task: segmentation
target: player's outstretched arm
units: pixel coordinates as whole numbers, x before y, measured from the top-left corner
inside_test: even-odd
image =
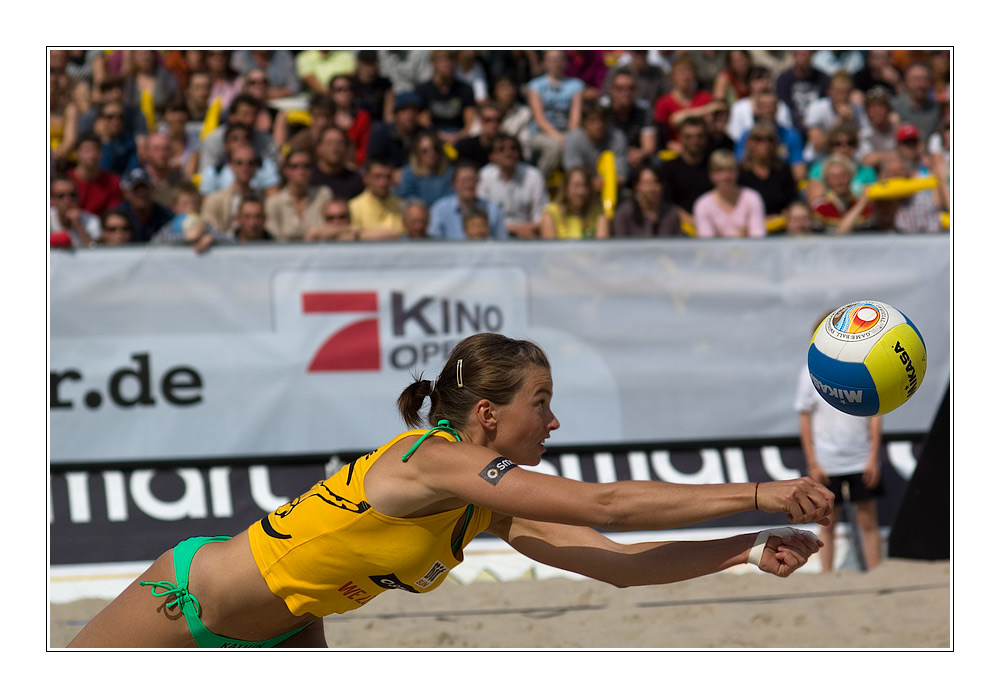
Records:
[[[570,571],[620,587],[673,583],[715,573],[749,561],[759,538],[761,542],[757,551],[758,567],[764,571],[784,578],[802,567],[821,545],[817,539],[806,532],[783,531],[740,535],[727,538],[701,541],[664,541],[624,544],[613,541],[595,530],[585,527],[527,520],[496,515],[490,530],[524,555],[544,564]]]
[[[633,481],[600,484],[587,483],[531,471],[530,467],[518,467],[489,449],[469,444],[444,444],[429,444],[415,476],[439,500],[448,497],[476,504],[500,513],[527,519],[601,528],[614,531],[653,530],[681,527],[755,509],[773,513],[784,513],[790,523],[824,522],[829,520],[833,505],[833,494],[810,478],[762,483],[733,483],[690,485],[663,482]]]

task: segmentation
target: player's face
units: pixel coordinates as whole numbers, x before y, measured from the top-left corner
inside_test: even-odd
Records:
[[[537,465],[546,449],[543,444],[552,432],[561,425],[551,410],[551,403],[553,386],[550,372],[540,367],[530,367],[527,372],[524,382],[510,404],[497,407],[497,439],[495,445],[498,452],[521,465]]]

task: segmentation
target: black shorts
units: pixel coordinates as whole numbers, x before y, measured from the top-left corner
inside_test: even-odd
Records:
[[[830,482],[829,488],[835,495],[835,506],[843,504],[842,487],[843,482],[848,482],[850,500],[855,503],[880,498],[885,495],[881,479],[874,488],[868,488],[863,482],[861,473],[838,476],[829,476]]]

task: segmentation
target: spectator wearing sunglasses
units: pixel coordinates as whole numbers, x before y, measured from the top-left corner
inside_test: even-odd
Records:
[[[277,191],[281,182],[276,160],[261,157],[253,142],[254,131],[245,124],[237,123],[224,126],[223,147],[226,159],[220,166],[206,165],[201,170],[199,189],[204,196],[229,186],[233,182],[235,175],[230,162],[233,149],[241,145],[249,145],[253,149],[257,159],[257,167],[252,184],[253,188],[270,194]]]
[[[240,74],[244,76],[244,86],[248,86],[250,72],[257,70],[263,71],[267,84],[266,99],[278,99],[295,95],[301,91],[301,81],[295,71],[295,64],[291,52],[287,50],[238,50],[233,52],[231,63],[234,69]]]
[[[331,190],[324,186],[315,187],[310,184],[313,165],[313,154],[306,149],[289,153],[283,168],[285,186],[278,192],[267,198],[265,204],[266,226],[279,242],[302,240],[307,232],[323,223],[323,213],[327,204],[333,197]]]
[[[778,152],[781,159],[789,164],[797,182],[806,178],[807,168],[803,153],[803,140],[796,129],[784,127],[776,122],[778,110],[778,97],[773,91],[767,90],[757,96],[754,114],[755,123],[759,121],[764,121],[775,123],[775,128],[778,139]],[[737,159],[742,161],[750,131],[748,129],[737,141],[735,152]]]
[[[490,163],[493,142],[500,131],[502,112],[499,106],[490,100],[485,100],[477,106],[477,118],[473,130],[475,134],[456,142],[455,147],[457,154],[457,160],[465,160],[474,162],[481,168]]]
[[[119,246],[129,244],[134,241],[134,228],[127,215],[119,211],[107,211],[101,218],[101,231],[99,239],[95,242],[100,246]]]
[[[611,128],[619,130],[625,135],[627,143],[627,159],[630,176],[636,174],[638,170],[656,152],[657,138],[657,129],[653,120],[651,104],[636,97],[636,77],[626,68],[618,68],[614,73],[609,85],[609,94],[601,98],[601,104],[608,108]]]
[[[61,243],[55,246],[70,246],[74,247],[85,246],[99,238],[101,234],[101,223],[98,217],[82,209],[77,198],[77,186],[74,180],[66,175],[55,175],[50,184],[50,207],[49,226],[50,240],[54,241],[58,238]]]
[[[100,167],[120,176],[129,171],[139,166],[138,147],[135,138],[126,131],[124,127],[125,112],[123,103],[119,101],[111,101],[101,105],[98,119],[95,125],[95,133],[100,137],[102,144]]]
[[[864,108],[851,101],[851,94],[853,86],[852,79],[848,73],[842,71],[834,74],[830,79],[827,96],[812,102],[807,108],[804,119],[808,142],[804,151],[804,157],[809,162],[814,162],[822,158],[823,154],[831,152],[827,146],[827,134],[835,127],[849,125],[859,128],[864,120]]]
[[[305,241],[336,241],[359,240],[361,236],[361,227],[352,223],[348,201],[338,198],[327,201],[323,209],[322,222],[308,231],[304,237]]]
[[[394,193],[401,199],[420,199],[430,206],[443,197],[453,193],[452,180],[452,167],[444,151],[442,142],[434,131],[425,131],[414,139],[409,163],[402,170],[399,184]]]
[[[145,136],[148,132],[148,127],[145,116],[137,106],[126,104],[124,98],[125,78],[120,76],[110,76],[96,84],[91,97],[91,108],[77,118],[77,133],[81,134],[95,131],[102,107],[105,103],[114,101],[123,105],[123,132],[137,139]]]
[[[295,58],[295,70],[303,85],[313,94],[322,94],[327,93],[332,78],[337,75],[353,75],[356,71],[356,58],[354,52],[347,50],[305,50],[298,53]]]
[[[778,152],[778,141],[776,125],[770,122],[762,121],[754,125],[749,134],[737,181],[738,185],[754,190],[761,195],[764,203],[765,224],[774,224],[777,219],[785,217],[789,206],[798,199],[798,187],[794,176],[788,163],[782,160]]]
[[[231,230],[236,222],[236,218],[241,202],[249,196],[259,196],[262,201],[266,190],[255,186],[255,179],[262,163],[248,142],[242,142],[231,149],[228,167],[232,175],[232,182],[227,186],[211,193],[205,197],[202,206],[202,215],[215,229],[226,232]]]
[[[809,172],[805,200],[810,201],[821,195],[824,189],[822,178],[823,165],[827,157],[834,154],[841,154],[855,163],[856,170],[851,180],[851,192],[854,197],[859,197],[864,188],[878,179],[877,171],[873,168],[860,163],[857,158],[859,142],[858,130],[852,124],[845,124],[833,128],[827,135],[828,155],[812,164]]]

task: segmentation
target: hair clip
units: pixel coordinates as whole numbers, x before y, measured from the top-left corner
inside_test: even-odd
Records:
[[[457,365],[457,386],[460,388],[464,387],[463,382],[463,360],[458,358]]]

